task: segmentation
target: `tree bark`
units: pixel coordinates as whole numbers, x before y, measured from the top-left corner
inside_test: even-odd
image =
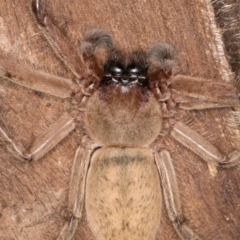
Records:
[[[229,65],[221,33],[216,23],[213,9],[208,0],[177,0],[173,1],[155,0],[144,1],[138,0],[131,1],[125,0],[119,1],[99,0],[80,1],[46,0],[46,11],[60,29],[73,45],[77,47],[84,31],[91,27],[99,27],[107,29],[112,35],[117,46],[128,51],[138,48],[148,49],[153,44],[160,41],[172,44],[178,53],[178,71],[182,74],[206,78],[233,84],[234,76]],[[13,157],[0,141],[0,239],[8,240],[15,239],[23,240],[56,239],[66,220],[67,195],[71,168],[75,152],[81,141],[82,132],[80,127],[62,141],[49,153],[39,161],[29,163],[25,163]],[[239,227],[240,219],[240,168],[218,169],[215,175],[204,161],[175,141],[167,138],[166,141],[171,152],[180,188],[185,219],[191,228],[205,240],[233,240],[240,239],[240,231]],[[36,22],[31,12],[31,0],[10,0],[0,2],[0,54],[15,58],[20,63],[61,76],[72,78],[73,76],[57,58],[38,29]],[[25,146],[29,146],[36,136],[62,115],[68,107],[63,100],[16,85],[4,79],[0,79],[0,105],[1,117],[17,140]],[[240,149],[239,143],[240,135],[240,114],[239,109],[216,109],[202,111],[180,112],[179,117],[214,144],[222,153],[227,154],[234,149]],[[179,238],[172,226],[164,209],[156,240],[178,240]],[[85,213],[80,223],[75,239],[94,239],[88,226]]]

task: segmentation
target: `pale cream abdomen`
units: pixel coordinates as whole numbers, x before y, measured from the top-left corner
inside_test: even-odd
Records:
[[[110,147],[97,150],[93,155],[91,162],[91,167],[87,176],[86,197],[85,201],[86,205],[87,215],[90,227],[97,240],[154,240],[157,229],[159,226],[161,210],[161,198],[159,178],[154,162],[153,155],[148,149],[142,148],[119,148]]]

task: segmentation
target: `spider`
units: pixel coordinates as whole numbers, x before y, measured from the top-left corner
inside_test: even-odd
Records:
[[[59,57],[72,72],[75,76],[74,81],[38,71],[18,64],[8,59],[0,59],[0,76],[14,82],[39,91],[70,100],[72,108],[37,138],[33,143],[30,148],[26,149],[12,138],[2,122],[0,126],[0,136],[5,142],[7,147],[16,157],[25,161],[37,161],[46,154],[79,125],[83,125],[86,135],[76,152],[73,164],[69,190],[68,209],[71,215],[59,234],[58,239],[72,239],[78,226],[78,222],[82,215],[83,205],[85,204],[89,225],[96,239],[154,239],[160,223],[162,203],[164,201],[169,218],[181,239],[202,239],[190,229],[184,219],[177,180],[168,147],[164,145],[164,136],[170,136],[187,148],[195,153],[208,163],[224,167],[232,167],[239,164],[240,152],[236,150],[227,156],[221,153],[211,143],[189,127],[175,118],[178,109],[195,110],[235,106],[239,104],[239,95],[237,89],[233,86],[201,79],[179,75],[175,75],[175,52],[172,46],[166,43],[159,43],[151,47],[147,52],[142,50],[126,53],[114,47],[111,36],[104,29],[93,29],[86,32],[79,51],[75,51],[48,16],[38,0],[32,0],[32,9],[38,24],[46,38]]]

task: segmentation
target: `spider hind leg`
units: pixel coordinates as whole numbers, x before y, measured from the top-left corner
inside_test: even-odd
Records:
[[[180,198],[179,188],[177,182],[176,174],[173,166],[171,156],[167,150],[163,150],[160,152],[155,154],[155,161],[161,178],[164,200],[167,210],[168,215],[176,231],[182,239],[187,240],[201,240],[201,238],[196,234],[194,232],[187,224],[184,220]]]

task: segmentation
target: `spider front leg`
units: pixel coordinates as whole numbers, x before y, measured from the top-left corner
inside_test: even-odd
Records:
[[[97,146],[93,144],[87,139],[86,143],[90,146],[83,147],[79,147],[76,152],[73,164],[69,189],[68,204],[68,209],[69,219],[62,229],[59,236],[58,236],[57,240],[68,240],[72,239],[76,231],[78,224],[78,222],[82,215],[83,205],[84,205],[85,189],[86,182],[87,172],[90,162],[90,157],[94,150]]]
[[[233,84],[229,84],[218,82],[214,82],[214,80],[178,75],[170,79],[169,78],[168,86],[171,90],[174,96],[174,100],[177,104],[179,108],[187,110],[199,110],[215,108],[224,108],[228,107],[239,106],[240,102],[240,94],[238,89]]]
[[[61,33],[58,28],[54,25],[50,18],[49,18],[45,12],[44,7],[44,3],[39,3],[42,1],[38,0],[33,0],[32,3],[32,10],[35,15],[38,24],[40,29],[42,30],[42,32],[48,41],[53,50],[56,52],[59,57],[69,68],[77,78],[81,78],[83,71],[85,65],[85,70],[86,72],[86,67],[81,56],[79,55],[67,40]]]
[[[183,240],[201,240],[201,238],[192,231],[185,222],[183,217],[181,204],[179,190],[178,186],[175,171],[172,162],[171,156],[167,150],[163,150],[160,152],[155,153],[155,160],[160,176],[163,190],[164,200],[167,210],[169,218],[173,224],[175,229],[179,235]]]
[[[32,0],[32,10],[36,18],[39,27],[52,48],[58,56],[63,62],[72,72],[78,79],[89,78],[94,74],[100,77],[104,74],[102,66],[105,60],[107,53],[113,46],[112,38],[105,30],[101,29],[93,29],[88,31],[85,35],[82,43],[80,49],[79,53],[75,50],[69,42],[56,26],[45,12],[44,7],[40,0]]]

